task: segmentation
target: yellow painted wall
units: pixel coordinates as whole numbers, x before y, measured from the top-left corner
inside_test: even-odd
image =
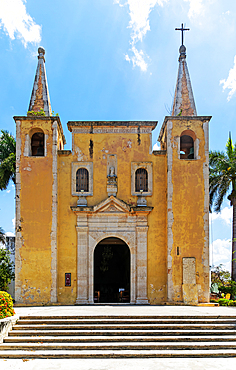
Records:
[[[64,304],[74,304],[77,296],[76,288],[77,268],[77,249],[76,216],[70,207],[76,206],[78,197],[72,196],[71,187],[71,163],[78,161],[93,161],[93,196],[87,196],[88,206],[93,206],[107,198],[107,154],[117,154],[118,198],[132,205],[136,205],[137,197],[131,195],[131,162],[153,162],[153,195],[147,198],[147,205],[154,208],[148,217],[148,299],[151,304],[159,304],[167,301],[167,158],[165,153],[150,154],[151,134],[140,134],[140,144],[137,135],[128,133],[120,134],[83,134],[73,134],[73,148],[70,154],[62,152],[58,154],[58,223],[57,236],[58,280],[58,302]],[[52,120],[22,120],[21,127],[21,162],[20,166],[21,182],[21,209],[23,245],[20,250],[22,267],[18,277],[22,283],[23,299],[25,303],[50,303],[51,275],[51,242],[52,206]],[[208,276],[204,275],[202,263],[204,240],[205,236],[203,223],[204,209],[204,191],[203,164],[205,160],[204,147],[205,143],[201,121],[185,122],[175,122],[172,132],[172,143],[186,127],[192,128],[200,142],[199,149],[200,160],[182,160],[178,159],[177,144],[173,150],[173,171],[172,175],[173,189],[173,209],[174,221],[172,230],[174,239],[172,252],[173,270],[174,300],[182,301],[182,257],[196,257],[197,274],[198,278],[197,283],[201,285],[202,289],[207,289]],[[26,136],[30,131],[32,127],[42,128],[47,137],[47,157],[38,157],[23,156]],[[65,287],[65,276],[67,272],[71,273],[71,287]],[[176,256],[177,245],[180,249],[180,255]],[[91,153],[91,140],[93,144],[93,153]],[[205,299],[200,296],[200,301]]]
[[[199,284],[199,301],[204,303],[205,299],[202,292],[209,290],[209,275],[205,273],[203,269],[204,257],[204,243],[207,236],[204,230],[204,186],[203,167],[206,161],[205,152],[205,141],[202,121],[198,120],[190,121],[178,120],[173,121],[172,136],[172,140],[173,153],[172,157],[173,161],[172,168],[173,199],[172,203],[173,215],[174,220],[172,229],[173,235],[173,247],[171,253],[173,268],[174,301],[182,301],[182,257],[196,257],[196,283]],[[180,136],[183,131],[187,128],[195,133],[199,141],[198,160],[193,160],[179,159],[178,155],[176,138]],[[177,255],[177,247],[179,247],[180,255]]]
[[[52,221],[52,138],[51,120],[25,120],[21,122],[21,159],[20,164],[21,188],[20,195],[21,203],[20,207],[21,219],[22,246],[20,249],[20,255],[22,263],[19,275],[17,279],[21,281],[22,287],[22,298],[25,303],[32,303],[37,302],[46,303],[50,301],[51,279],[51,240],[50,236]],[[43,129],[45,135],[48,135],[47,142],[47,157],[24,156],[27,136],[35,127]]]
[[[71,196],[71,163],[78,161],[93,161],[93,196],[87,196],[88,206],[93,206],[107,198],[107,154],[117,154],[117,169],[118,187],[117,198],[134,206],[137,202],[137,197],[131,195],[131,162],[153,162],[153,196],[146,198],[149,206],[157,205],[148,217],[149,228],[148,235],[148,293],[151,303],[159,303],[166,300],[166,157],[149,154],[151,134],[140,134],[141,144],[138,144],[138,134],[74,134],[73,140],[74,146],[74,155],[59,155],[58,167],[59,181],[58,224],[63,226],[58,228],[58,274],[59,278],[58,285],[58,301],[65,304],[73,304],[76,299],[76,254],[77,248],[76,231],[75,227],[76,223],[76,216],[70,208],[70,206],[76,206],[78,197]],[[72,286],[66,288],[64,278],[66,272],[71,272]],[[90,155],[90,140],[93,140],[93,156]]]

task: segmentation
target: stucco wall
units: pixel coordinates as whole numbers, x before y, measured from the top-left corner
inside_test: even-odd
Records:
[[[60,130],[55,136],[55,124],[52,119],[23,119],[17,123],[17,195],[16,229],[16,281],[17,301],[29,304],[57,302],[64,304],[74,304],[77,296],[77,246],[76,215],[70,207],[76,207],[78,196],[72,196],[72,162],[92,162],[93,174],[93,195],[87,197],[88,207],[96,205],[108,197],[107,191],[108,155],[115,154],[117,159],[117,198],[135,207],[138,197],[131,195],[131,162],[151,163],[148,168],[152,168],[152,195],[146,197],[148,207],[154,207],[148,216],[147,259],[147,288],[149,303],[158,304],[168,301],[182,301],[182,257],[196,257],[196,282],[198,286],[199,302],[208,301],[209,262],[208,257],[208,208],[207,187],[208,165],[208,143],[205,138],[208,134],[206,121],[200,119],[186,120],[175,117],[173,122],[169,120],[162,130],[163,146],[167,148],[167,152],[163,151],[151,153],[151,134],[129,129],[129,125],[118,132],[110,132],[100,130],[94,133],[72,130],[72,151],[59,151],[55,160],[55,145],[62,137]],[[179,155],[179,137],[185,128],[194,130],[196,136],[197,156],[196,160],[180,160]],[[46,140],[46,157],[31,157],[27,155],[29,144],[29,133],[32,127],[43,128]],[[71,273],[71,287],[65,287],[65,273]],[[57,217],[57,231],[55,229]]]
[[[58,165],[59,183],[59,214],[58,224],[63,226],[58,228],[58,274],[59,278],[58,283],[58,300],[62,303],[74,303],[76,299],[76,263],[77,253],[76,218],[75,214],[71,211],[70,206],[76,206],[78,197],[71,196],[71,163],[77,161],[89,161],[93,162],[93,196],[87,196],[88,206],[93,206],[107,198],[107,156],[110,154],[117,154],[117,176],[118,188],[117,197],[131,205],[136,205],[137,201],[137,197],[131,195],[131,162],[153,162],[153,195],[146,197],[147,201],[147,205],[154,208],[148,217],[148,297],[151,303],[158,303],[166,300],[166,159],[165,155],[156,155],[150,154],[150,134],[142,134],[138,135],[133,133],[113,134],[102,133],[98,134],[77,134],[73,134],[73,146],[71,155],[59,155]],[[71,277],[72,283],[71,287],[65,287],[64,277],[66,272],[71,272]],[[93,143],[93,154],[91,154],[91,140]]]
[[[168,171],[170,175],[168,180],[169,198],[173,200],[168,207],[169,215],[169,235],[172,232],[173,241],[169,237],[169,264],[168,268],[169,280],[169,300],[178,301],[183,301],[182,290],[182,259],[185,257],[196,257],[196,282],[198,290],[198,296],[199,302],[207,302],[209,299],[209,263],[208,246],[209,240],[208,207],[208,190],[207,186],[208,174],[208,146],[204,140],[208,140],[208,132],[203,129],[207,120],[197,119],[179,119],[175,118],[172,122],[170,119],[167,125],[169,129],[168,157]],[[179,158],[180,142],[179,138],[182,132],[187,129],[192,130],[196,136],[195,144],[195,159],[188,160]],[[177,248],[179,248],[179,255],[177,255]]]
[[[17,144],[20,148],[20,157],[19,166],[20,180],[18,183],[19,192],[16,196],[20,199],[20,213],[17,213],[16,226],[16,235],[17,239],[16,248],[16,285],[18,289],[16,299],[17,302],[33,303],[38,302],[46,303],[50,301],[51,281],[51,240],[50,236],[52,223],[52,185],[53,181],[52,172],[52,131],[51,120],[28,120],[21,121],[20,130],[20,139]],[[26,149],[29,145],[28,138],[30,132],[32,128],[39,128],[43,130],[46,140],[46,151],[47,155],[44,157],[35,157],[29,156]]]

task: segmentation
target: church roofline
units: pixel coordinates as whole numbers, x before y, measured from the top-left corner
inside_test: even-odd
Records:
[[[166,125],[167,121],[180,120],[182,120],[193,121],[193,120],[205,122],[206,121],[210,121],[212,117],[213,116],[166,116],[164,119],[164,121],[161,128],[158,139],[157,141],[161,141],[161,139],[163,135]]]
[[[60,132],[63,140],[63,144],[65,145],[66,144],[66,140],[64,134],[61,122],[59,116],[43,116],[39,115],[37,116],[33,116],[29,115],[31,116],[14,116],[13,118],[15,122],[19,120],[26,120],[30,121],[35,120],[46,120],[44,121],[50,120],[54,122],[57,121]]]
[[[84,127],[134,127],[138,127],[142,128],[145,127],[149,127],[153,130],[157,126],[158,122],[156,121],[70,121],[67,123],[68,129],[71,133],[73,128]]]

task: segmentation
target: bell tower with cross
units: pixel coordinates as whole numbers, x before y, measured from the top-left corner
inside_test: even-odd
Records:
[[[181,28],[175,28],[175,30],[177,30],[181,31],[182,35],[182,44],[180,45],[184,45],[184,41],[183,43],[184,39],[184,31],[188,31],[191,29],[187,28],[184,28],[184,27],[182,22]]]
[[[179,49],[179,68],[178,72],[176,88],[174,98],[172,110],[172,116],[182,115],[183,116],[196,116],[197,114],[193,93],[191,85],[190,77],[186,61],[186,48],[184,45],[184,31],[191,30],[188,28],[183,28],[183,22],[181,28],[175,28],[175,30],[181,31],[182,35],[181,39],[182,43]]]
[[[17,146],[16,153],[16,249],[15,290],[16,302],[21,303],[24,298],[23,289],[31,291],[32,295],[28,303],[32,303],[40,299],[40,293],[43,297],[43,302],[57,303],[57,214],[58,192],[57,163],[57,151],[64,148],[65,140],[59,116],[52,116],[45,66],[45,49],[38,47],[38,62],[27,116],[15,116],[16,128],[16,142]],[[50,255],[50,259],[41,258]]]
[[[172,302],[179,302],[183,301],[187,304],[195,304],[209,301],[209,197],[208,180],[209,176],[208,169],[209,162],[208,145],[208,124],[211,118],[210,116],[198,116],[196,108],[189,74],[186,61],[186,48],[184,44],[184,32],[190,30],[182,25],[175,29],[181,31],[181,45],[179,49],[179,65],[176,86],[171,115],[165,117],[159,137],[162,150],[166,150],[167,160],[167,301]]]

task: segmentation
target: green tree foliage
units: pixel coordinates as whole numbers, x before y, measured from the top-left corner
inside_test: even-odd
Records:
[[[236,282],[232,280],[231,281],[231,276],[229,271],[223,269],[221,263],[220,265],[214,268],[211,272],[211,284],[217,284],[220,292],[225,294],[229,293],[233,299],[236,295]]]
[[[222,264],[219,264],[221,265],[215,267],[211,272],[211,283],[213,284],[215,283],[219,285],[223,285],[226,284],[231,280],[231,276],[229,271],[225,270],[222,268]]]
[[[236,295],[236,282],[232,280],[229,281],[229,282],[224,285],[219,286],[220,293],[221,292],[225,294],[229,293],[232,296],[230,297],[235,299]]]
[[[15,180],[16,158],[16,143],[14,137],[5,130],[1,130],[0,143],[0,190],[5,190],[7,187],[11,179],[15,184]]]
[[[9,251],[2,248],[0,248],[0,290],[5,291],[7,290],[9,283],[13,280],[15,276],[14,271],[14,264],[10,259],[10,253]]]
[[[0,243],[5,244],[5,233],[3,229],[3,228],[0,227]]]
[[[223,201],[230,192],[229,199],[233,208],[233,224],[232,247],[232,278],[235,282],[236,278],[236,259],[234,254],[236,250],[236,182],[236,148],[233,144],[231,138],[230,134],[226,146],[226,152],[214,151],[210,151],[209,156],[209,184],[210,206],[210,212],[213,210],[217,212],[220,212]]]

